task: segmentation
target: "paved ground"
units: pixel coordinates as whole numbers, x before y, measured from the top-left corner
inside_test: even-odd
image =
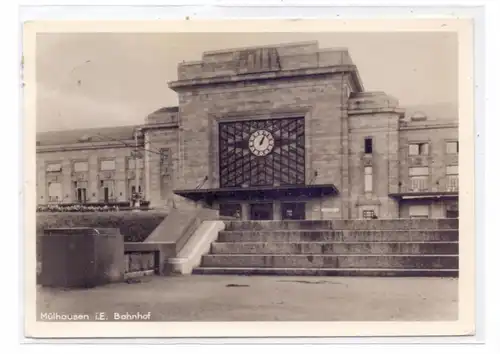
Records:
[[[85,290],[55,290],[38,288],[38,312],[76,313],[93,315],[97,312],[106,312],[111,318],[113,312],[125,313],[150,312],[154,321],[231,321],[329,321],[428,320],[456,320],[458,312],[458,280],[443,278],[400,278],[286,277],[194,275],[183,277],[155,277],[143,278],[140,283],[123,283]]]

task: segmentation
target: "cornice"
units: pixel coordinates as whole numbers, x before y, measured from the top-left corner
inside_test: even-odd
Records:
[[[200,86],[218,85],[225,84],[232,84],[253,81],[262,81],[273,80],[297,77],[302,77],[324,75],[348,72],[352,74],[354,82],[358,91],[363,91],[363,90],[357,69],[355,65],[340,65],[332,67],[311,68],[288,70],[264,72],[239,75],[223,76],[217,76],[210,78],[201,78],[197,79],[173,81],[168,84],[170,89],[177,91],[188,89]]]
[[[403,115],[405,112],[405,110],[401,108],[396,108],[382,107],[380,108],[374,108],[362,109],[348,110],[348,115],[365,115],[370,114],[389,113],[395,113],[399,115]]]
[[[402,131],[420,130],[431,129],[445,129],[447,128],[458,129],[458,123],[429,123],[431,124],[419,125],[404,125],[400,124],[400,126],[399,130]]]
[[[107,142],[83,143],[50,145],[41,146],[37,146],[36,153],[57,152],[77,151],[86,150],[94,150],[105,149],[120,148],[124,149],[126,148],[131,149],[135,148],[135,140],[123,140],[123,142]],[[139,146],[143,145],[143,141],[142,138],[139,142]]]

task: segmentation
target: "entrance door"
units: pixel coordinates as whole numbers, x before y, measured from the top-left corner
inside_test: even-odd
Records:
[[[305,207],[305,203],[303,202],[294,202],[292,203],[282,203],[281,208],[282,220],[302,220],[306,219]]]
[[[81,203],[86,203],[86,188],[78,188],[77,191],[78,202]]]
[[[104,187],[104,202],[107,203],[109,202],[109,191],[108,187]]]
[[[250,204],[250,219],[253,220],[273,220],[273,203],[258,203],[254,204]]]

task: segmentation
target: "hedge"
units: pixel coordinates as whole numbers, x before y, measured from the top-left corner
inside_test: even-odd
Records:
[[[125,242],[143,242],[151,233],[164,219],[168,214],[164,212],[152,211],[121,211],[117,212],[75,212],[65,213],[61,212],[49,213],[36,213],[37,235],[43,235],[44,229],[48,228],[67,227],[82,227],[119,228],[121,233],[124,237]]]

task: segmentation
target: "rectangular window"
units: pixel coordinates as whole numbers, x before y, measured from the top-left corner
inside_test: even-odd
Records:
[[[425,156],[429,154],[429,144],[427,143],[415,143],[409,145],[409,155],[414,156]]]
[[[458,218],[459,216],[459,212],[458,203],[456,202],[446,203],[446,217],[449,218]]]
[[[365,138],[364,143],[364,150],[365,154],[372,154],[373,142],[372,138]]]
[[[104,171],[115,170],[115,161],[113,160],[101,160],[100,165],[100,170]]]
[[[371,193],[373,190],[373,171],[372,167],[368,166],[367,165],[364,169],[364,181],[365,193]]]
[[[428,189],[429,171],[429,167],[412,167],[409,169],[410,183],[410,190],[416,192],[421,191],[425,191]]]
[[[49,202],[61,202],[62,200],[62,187],[61,183],[55,182],[49,182],[48,185],[48,192]]]
[[[458,167],[457,165],[453,165],[451,166],[447,166],[446,169],[446,174],[449,175],[458,175]]]
[[[143,159],[138,159],[130,158],[128,161],[128,169],[131,170],[135,169],[136,163],[137,160],[138,168],[143,168]]]
[[[446,175],[447,191],[451,192],[455,192],[458,191],[459,187],[459,183],[458,166],[454,165],[455,166],[447,166],[446,169]]]
[[[60,163],[51,163],[47,165],[47,172],[61,172],[62,170],[62,164]]]
[[[427,167],[413,167],[409,168],[409,175],[412,176],[428,176],[429,174],[429,168]]]
[[[453,141],[455,142],[447,142],[446,145],[446,153],[449,154],[458,154],[459,150],[459,145],[458,141]]]
[[[419,148],[417,144],[410,144],[409,147],[409,155],[416,156],[414,155],[419,155]]]
[[[74,171],[77,172],[84,172],[88,171],[88,162],[84,161],[80,161],[82,162],[75,162],[74,165]]]
[[[417,218],[429,218],[429,205],[410,205],[409,208],[409,214],[410,218],[414,219]]]

